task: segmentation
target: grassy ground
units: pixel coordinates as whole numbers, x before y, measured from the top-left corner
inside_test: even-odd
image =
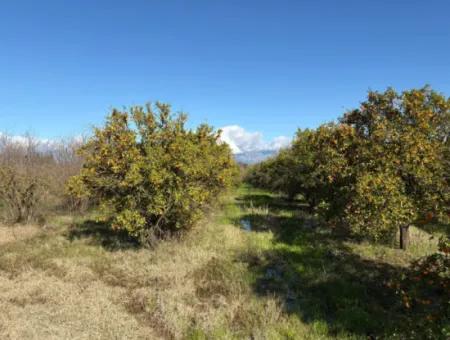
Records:
[[[45,230],[36,231],[36,227],[21,228],[18,236],[5,227],[0,228],[0,339],[7,339],[222,339],[301,339],[362,338],[398,333],[406,316],[398,303],[394,292],[385,285],[385,281],[397,274],[413,259],[434,251],[437,243],[427,233],[414,230],[412,250],[405,252],[378,245],[359,244],[333,234],[304,212],[300,202],[287,202],[272,194],[242,186],[236,194],[227,198],[220,210],[210,216],[191,233],[181,239],[165,241],[155,250],[141,249],[124,235],[112,234],[105,225],[86,218],[59,217],[52,220]]]

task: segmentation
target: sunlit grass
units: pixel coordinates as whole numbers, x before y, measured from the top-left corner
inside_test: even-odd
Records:
[[[394,292],[385,289],[382,282],[407,266],[411,261],[436,250],[436,240],[430,233],[415,229],[411,232],[412,245],[407,252],[390,247],[338,238],[303,211],[299,202],[288,202],[274,194],[243,186],[222,200],[221,206],[191,232],[178,239],[164,241],[154,250],[142,249],[122,236],[110,232],[108,226],[91,220],[87,217],[56,216],[49,220],[45,228],[21,227],[24,237],[10,238],[0,247],[0,307],[3,312],[0,318],[0,338],[24,338],[47,339],[49,334],[62,338],[88,338],[109,339],[113,337],[136,339],[172,338],[177,339],[307,339],[346,338],[365,339],[369,336],[388,336],[403,317]],[[240,223],[243,218],[254,224],[251,231],[242,230]]]

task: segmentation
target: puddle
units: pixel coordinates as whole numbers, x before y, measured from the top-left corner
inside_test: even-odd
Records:
[[[258,219],[250,218],[244,218],[239,221],[239,224],[241,228],[242,229],[249,232],[252,231],[267,231],[270,229],[270,225],[268,221],[267,222],[267,218],[262,217]]]
[[[247,219],[244,219],[240,220],[240,222],[241,228],[245,230],[246,231],[251,231],[253,230],[251,221]]]

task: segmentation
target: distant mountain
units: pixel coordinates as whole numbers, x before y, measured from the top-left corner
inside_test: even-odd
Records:
[[[258,151],[254,151],[246,152],[239,153],[234,155],[236,160],[238,163],[249,164],[254,164],[265,160],[277,154],[279,150],[262,150]]]

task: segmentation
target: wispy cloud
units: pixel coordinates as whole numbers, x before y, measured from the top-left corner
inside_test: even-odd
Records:
[[[226,126],[221,129],[222,131],[221,140],[229,145],[234,153],[237,154],[247,152],[266,150],[277,150],[289,145],[291,141],[291,138],[284,136],[277,137],[270,141],[265,141],[261,132],[250,132],[237,125],[232,125],[230,126]]]

